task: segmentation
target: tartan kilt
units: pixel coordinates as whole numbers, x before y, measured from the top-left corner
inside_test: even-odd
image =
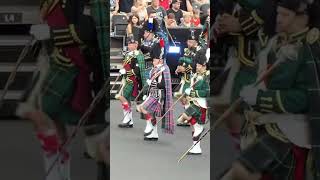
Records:
[[[134,84],[133,86],[133,82],[129,81],[126,81],[126,83],[123,89],[123,92],[122,93],[124,97],[125,97],[127,101],[132,101],[136,98],[132,95]]]
[[[272,180],[294,180],[295,161],[293,149],[294,145],[289,142],[284,142],[276,138],[271,136],[266,130],[264,125],[260,126],[257,126],[258,137],[255,142],[242,151],[240,156],[238,159],[249,171],[254,172],[258,172],[266,174],[272,174]]]
[[[161,112],[161,103],[159,103],[158,99],[152,96],[150,96],[143,102],[142,106],[145,110],[151,114],[153,114],[158,117],[161,117],[162,113]]]
[[[60,64],[53,59],[51,59],[49,68],[48,73],[44,81],[43,85],[41,89],[41,105],[42,111],[48,115],[52,119],[61,121],[64,123],[73,125],[77,123],[81,115],[73,110],[72,110],[70,102],[75,88],[75,80],[78,74],[78,69],[71,64],[69,66]]]
[[[202,109],[201,107],[195,105],[195,104],[191,102],[190,106],[185,110],[185,114],[188,116],[194,117],[196,120],[198,124],[204,124],[205,122],[205,117],[206,117],[205,115],[203,120],[203,114],[204,113],[206,112],[202,112],[203,107]]]

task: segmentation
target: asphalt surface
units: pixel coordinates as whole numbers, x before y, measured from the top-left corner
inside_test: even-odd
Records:
[[[192,145],[191,136],[191,130],[187,127],[176,127],[175,135],[167,135],[159,131],[159,142],[145,142],[143,139],[143,131],[145,127],[145,121],[138,119],[140,115],[134,111],[135,123],[134,128],[130,129],[121,129],[117,127],[122,118],[122,110],[119,102],[111,101],[111,180],[123,180],[127,179],[134,180],[193,180],[197,179],[202,180],[215,180],[220,173],[230,166],[231,162],[236,158],[237,154],[235,150],[228,134],[221,128],[210,135],[205,137],[201,145],[203,153],[201,156],[188,156],[178,166],[177,159]],[[23,179],[44,180],[44,171],[42,165],[42,156],[39,143],[35,137],[31,125],[28,121],[18,120],[0,120],[0,135],[1,139],[0,148],[0,180],[18,180]],[[96,180],[96,175],[95,163],[91,160],[85,159],[83,155],[84,148],[82,138],[82,134],[75,139],[72,148],[72,167],[71,172],[73,180]],[[176,117],[183,111],[180,105],[178,105],[174,115]],[[206,126],[207,129],[215,122],[212,120]]]
[[[0,180],[19,180],[23,179],[28,180],[44,180],[45,173],[44,171],[41,151],[40,150],[40,145],[38,141],[35,137],[31,124],[27,121],[19,120],[0,120],[0,137],[1,141],[0,146]],[[85,159],[83,155],[84,148],[83,144],[82,135],[76,138],[72,146],[71,156],[72,160],[71,171],[72,180],[96,180],[96,168],[95,163],[91,160]]]
[[[211,154],[211,164],[210,162],[211,169],[211,173],[210,180],[218,180],[218,177],[230,167],[232,163],[238,156],[238,154],[230,137],[226,130],[222,128],[220,128],[213,132],[211,130]],[[212,120],[211,125],[215,122]]]
[[[111,180],[123,180],[127,179],[134,180],[193,180],[197,179],[202,180],[210,180],[210,136],[208,136],[201,142],[202,154],[201,156],[188,156],[178,165],[177,161],[182,154],[192,145],[191,132],[190,127],[176,127],[176,131],[174,135],[165,135],[158,126],[159,138],[158,142],[147,142],[143,140],[143,133],[145,126],[145,121],[140,119],[140,115],[135,110],[133,111],[134,123],[134,128],[128,129],[124,129],[118,128],[118,124],[122,121],[123,114],[120,103],[117,101],[112,101],[111,104],[111,172]],[[178,103],[174,114],[175,120],[183,110]],[[205,126],[208,128],[209,124]]]

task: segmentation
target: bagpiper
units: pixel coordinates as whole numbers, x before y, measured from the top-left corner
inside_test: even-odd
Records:
[[[158,43],[154,46],[151,52],[151,57],[153,60],[153,67],[150,72],[147,82],[149,86],[148,92],[144,97],[143,103],[137,106],[137,110],[145,115],[146,121],[146,126],[144,132],[144,140],[149,141],[157,141],[159,137],[157,129],[157,117],[162,117],[162,127],[165,133],[173,134],[174,132],[173,112],[172,107],[172,91],[171,76],[169,67],[165,63],[165,53],[164,42],[161,38]]]
[[[139,89],[142,90],[146,83],[145,67],[145,63],[144,56],[140,50],[137,50],[138,46],[138,42],[133,39],[132,37],[128,37],[128,52],[125,56],[123,62],[123,67],[120,71],[120,74],[123,76],[122,81],[122,87],[119,92],[115,97],[117,99],[121,102],[123,110],[124,117],[122,123],[118,125],[121,128],[133,128],[133,121],[131,105],[133,104],[130,102],[135,100],[139,93]]]
[[[152,62],[152,60],[150,57],[150,53],[155,45],[159,42],[160,38],[159,36],[158,38],[157,32],[160,31],[160,28],[156,19],[148,19],[148,20],[144,22],[141,32],[142,32],[141,43],[140,49],[142,53],[143,53],[145,57],[146,67],[146,76],[148,76],[148,74],[152,66],[150,62]],[[137,100],[141,101],[143,96],[147,94],[146,93],[147,88],[143,88],[143,91],[138,98],[140,98]],[[146,120],[142,112],[141,115],[141,119],[144,120]]]
[[[273,179],[278,180],[299,180],[311,178],[312,179],[319,179],[319,120],[319,76],[319,54],[320,50],[319,43],[320,33],[319,29],[312,27],[312,19],[317,16],[319,8],[315,12],[310,10],[313,5],[301,0],[279,0],[277,8],[277,22],[276,27],[277,35],[271,39],[265,49],[260,52],[258,57],[259,65],[257,71],[260,78],[268,70],[270,71],[259,85],[250,85],[244,86],[240,92],[240,96],[249,107],[244,109],[244,113],[246,117],[246,122],[243,127],[242,140],[244,150],[228,172],[224,175],[223,180],[241,179],[246,180]]]
[[[227,54],[226,61],[227,61],[224,72],[218,77],[213,86],[219,87],[218,83],[222,85],[218,94],[214,96],[213,102],[215,111],[219,114],[224,111],[227,107],[239,97],[239,92],[243,86],[253,83],[255,80],[257,75],[255,70],[256,62],[255,58],[259,52],[266,44],[268,40],[274,33],[275,11],[275,6],[273,1],[258,1],[243,0],[233,4],[226,8],[230,12],[223,12],[217,17],[216,26],[217,30],[224,41],[219,43],[225,43],[227,44],[223,54]],[[226,122],[230,135],[234,143],[236,149],[240,151],[240,133],[242,117],[240,112],[236,111],[229,116]]]
[[[156,33],[160,31],[160,28],[156,19],[148,19],[148,20],[144,22],[142,29],[141,46],[140,48],[144,55],[148,56],[150,53],[154,45],[159,41],[159,37]]]
[[[179,58],[178,65],[176,70],[175,73],[179,75],[181,78],[179,91],[174,93],[175,98],[179,98],[181,97],[181,104],[183,105],[184,109],[187,109],[190,105],[186,98],[181,96],[183,95],[186,89],[190,87],[190,83],[192,75],[194,71],[194,59],[196,54],[199,49],[198,44],[198,37],[197,39],[193,31],[191,31],[187,41],[187,48],[184,49],[184,53],[183,57]],[[190,124],[187,122],[177,122],[177,126],[187,126]]]
[[[209,76],[209,71],[207,71],[207,58],[204,53],[197,53],[195,58],[197,59],[196,64],[196,73],[192,77],[190,81],[190,87],[186,88],[185,92],[190,102],[190,105],[180,117],[179,116],[178,122],[182,122],[186,121],[191,124],[192,128],[192,139],[195,144],[199,139],[204,130],[203,124],[205,124],[207,107],[207,101],[206,99],[210,92],[209,81],[210,77]],[[189,154],[197,155],[202,153],[201,146],[200,148],[200,142],[190,150]]]
[[[103,62],[101,62],[99,49],[97,40],[96,25],[92,17],[85,8],[86,1],[69,0],[67,1],[41,1],[41,16],[43,24],[31,26],[30,33],[43,44],[41,53],[39,54],[40,72],[35,79],[35,83],[26,101],[18,106],[16,113],[19,117],[30,119],[33,123],[37,137],[41,145],[45,162],[45,169],[47,173],[46,180],[70,180],[70,154],[67,146],[62,146],[74,137],[68,137],[67,126],[73,126],[78,125],[80,118],[88,109],[93,98],[92,93],[96,95],[103,85],[105,76],[102,74]],[[103,99],[95,109],[90,114],[89,118],[84,122],[85,130],[85,134],[90,138],[86,139],[97,146],[99,141],[106,141],[108,125],[104,116],[107,105],[104,97]],[[100,169],[107,171],[106,162],[100,159],[102,156],[99,152],[98,147],[90,147],[93,152],[92,154],[97,162]],[[105,178],[107,173],[103,173]]]

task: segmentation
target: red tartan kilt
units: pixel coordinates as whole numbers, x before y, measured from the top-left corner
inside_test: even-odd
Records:
[[[158,117],[162,116],[161,115],[161,104],[157,101],[159,100],[151,96],[149,96],[143,103],[143,107],[147,112],[151,114],[155,114]]]

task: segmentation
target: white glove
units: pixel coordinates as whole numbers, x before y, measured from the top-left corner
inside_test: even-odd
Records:
[[[191,88],[189,88],[185,89],[185,91],[186,95],[190,95],[191,91]]]
[[[147,95],[144,95],[142,99],[143,99],[144,102],[147,98]]]
[[[250,105],[256,105],[258,92],[260,90],[256,87],[253,86],[255,85],[250,85],[243,87],[241,91],[240,92],[240,97],[242,97],[244,101]]]
[[[36,38],[34,39],[41,40],[46,40],[50,38],[50,27],[46,24],[39,24],[35,25],[32,25],[30,29],[30,34],[34,36]]]
[[[126,70],[124,69],[120,69],[119,71],[121,75],[122,75],[126,74]]]
[[[152,80],[148,79],[146,80],[148,81],[146,81],[149,86],[151,85]]]

